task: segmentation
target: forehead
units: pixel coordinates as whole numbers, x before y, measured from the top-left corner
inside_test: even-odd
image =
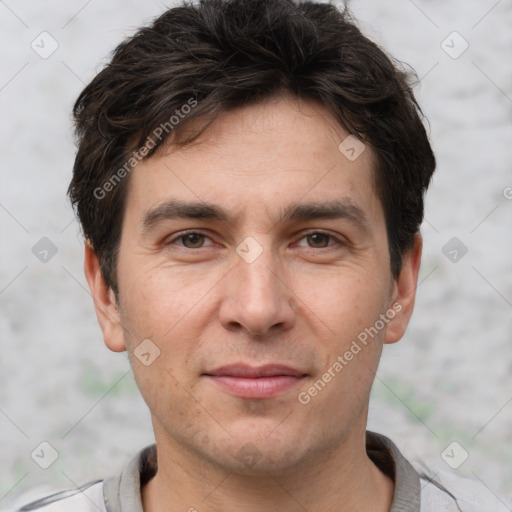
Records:
[[[371,148],[352,138],[327,109],[315,101],[292,98],[279,98],[223,113],[193,144],[180,148],[168,145],[166,149],[139,164],[131,173],[127,209],[127,214],[134,210],[138,211],[140,223],[144,213],[172,197],[196,202],[223,205],[225,211],[229,209],[239,221],[252,210],[270,217],[283,217],[283,211],[293,204],[330,202],[341,199],[368,211],[368,216],[381,214],[374,186],[374,154]]]

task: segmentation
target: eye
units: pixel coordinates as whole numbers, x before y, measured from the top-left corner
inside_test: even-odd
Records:
[[[325,248],[333,246],[337,243],[329,244],[329,240],[333,240],[339,244],[341,243],[340,240],[329,234],[324,232],[318,231],[314,231],[316,232],[311,232],[305,235],[301,240],[306,239],[308,243],[310,243],[313,245],[308,245],[309,247],[314,248]]]
[[[166,245],[174,245],[177,241],[181,241],[181,247],[189,249],[197,249],[203,247],[205,239],[210,239],[206,235],[200,232],[196,231],[186,231],[188,232],[183,232],[177,236],[166,242]]]
[[[198,249],[209,246],[205,244],[205,240],[212,240],[207,235],[198,231],[191,230],[179,234],[166,242],[166,245],[175,245],[178,241],[180,242],[179,247],[189,249]],[[338,238],[328,233],[320,231],[315,231],[305,234],[300,240],[306,240],[308,248],[321,249],[343,244]],[[305,245],[299,243],[300,247]]]

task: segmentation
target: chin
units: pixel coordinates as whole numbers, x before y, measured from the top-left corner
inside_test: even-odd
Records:
[[[222,443],[217,444],[218,452],[212,455],[219,457],[216,462],[222,464],[227,469],[236,473],[246,475],[272,475],[276,476],[285,473],[301,464],[308,450],[298,444],[298,439],[305,440],[299,435],[295,436],[283,431],[279,437],[274,437],[270,429],[266,428],[258,432],[253,431],[253,435],[248,435],[247,431],[238,436],[232,432],[233,436],[225,441],[229,444],[222,449]]]

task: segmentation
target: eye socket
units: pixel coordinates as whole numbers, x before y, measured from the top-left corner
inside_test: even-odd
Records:
[[[328,241],[331,240],[335,240],[339,242],[339,240],[332,235],[321,231],[316,231],[305,234],[301,239],[308,239],[306,240],[311,241],[315,244],[312,248],[326,248],[336,244],[329,244]],[[327,241],[327,245],[318,240],[319,237],[321,241],[322,240]],[[320,243],[320,246],[316,245]],[[316,240],[313,239],[316,238]]]
[[[189,231],[183,232],[176,237],[166,242],[166,245],[174,245],[179,239],[182,243],[181,247],[189,249],[197,249],[203,247],[203,244],[197,245],[199,241],[200,242],[210,238],[208,236],[198,231],[191,230]],[[187,242],[191,242],[192,247],[186,245]]]
[[[206,246],[203,243],[206,239],[211,240],[207,235],[199,231],[192,230],[181,233],[177,236],[167,242],[166,245],[173,245],[178,241],[182,242],[181,247],[188,249],[199,249]],[[334,245],[338,245],[343,243],[338,238],[329,233],[317,230],[305,234],[298,240],[303,240],[305,239],[319,245],[308,246],[309,248],[316,249],[314,248],[321,249],[328,248]],[[327,244],[321,242],[317,239],[319,238],[325,242],[327,240]],[[334,240],[334,243],[328,243],[330,240]],[[192,245],[186,245],[189,241]]]

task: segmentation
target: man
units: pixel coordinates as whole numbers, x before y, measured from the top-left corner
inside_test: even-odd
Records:
[[[20,510],[99,510],[107,512],[329,510],[388,512],[409,511],[473,510],[464,488],[445,489],[443,483],[419,474],[389,439],[366,430],[369,397],[383,345],[402,338],[413,310],[422,246],[419,229],[423,216],[423,198],[436,164],[407,75],[357,29],[349,17],[331,5],[280,0],[209,0],[171,9],[117,48],[110,64],[84,89],[74,108],[79,149],[69,193],[85,235],[85,269],[105,343],[113,351],[127,351],[139,389],[150,410],[156,443],[133,457],[120,475],[85,486],[80,493],[55,494]]]

